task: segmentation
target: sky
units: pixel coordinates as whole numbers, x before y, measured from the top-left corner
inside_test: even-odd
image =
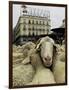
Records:
[[[30,9],[28,8],[32,8],[32,13],[34,8],[35,10],[36,8],[36,14],[37,14],[39,10],[41,12],[39,13],[44,13],[45,11],[49,11],[50,13],[51,26],[51,30],[53,28],[57,28],[61,26],[63,18],[64,20],[65,18],[65,8],[63,7],[59,7],[45,6],[38,6],[30,5],[26,5],[29,11]],[[13,28],[16,26],[18,19],[21,14],[21,5],[19,4],[14,4],[13,7]],[[38,10],[38,11],[37,12],[37,10]]]

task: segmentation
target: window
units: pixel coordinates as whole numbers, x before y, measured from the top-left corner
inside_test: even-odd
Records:
[[[30,35],[31,35],[30,31],[29,34]]]
[[[34,24],[34,20],[33,19],[32,24]]]
[[[40,24],[41,26],[41,22],[40,20]]]
[[[49,25],[49,22],[47,22],[47,25]]]
[[[45,24],[43,20],[43,26]]]
[[[26,20],[24,18],[23,23],[26,24]]]
[[[34,36],[34,31],[32,35]]]
[[[34,30],[34,27],[31,29]]]
[[[32,28],[28,28],[29,32],[31,29]]]
[[[38,32],[36,30],[36,35],[38,35]]]
[[[43,33],[45,33],[45,29],[43,29]]]
[[[26,27],[24,25],[23,30],[26,30]]]
[[[38,21],[36,21],[36,24],[38,24]]]
[[[31,21],[29,19],[29,24],[31,24]]]
[[[49,29],[47,29],[47,34],[49,34]]]

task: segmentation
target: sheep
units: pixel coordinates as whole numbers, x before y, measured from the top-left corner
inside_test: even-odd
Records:
[[[26,44],[22,45],[23,51],[23,59],[25,59],[28,55],[30,50],[35,48],[36,45],[32,42],[27,42]]]
[[[59,57],[61,61],[65,62],[65,45],[57,45],[59,46],[55,46],[57,47],[56,50],[56,56],[58,56],[58,59]]]
[[[35,48],[35,44],[32,42],[27,42],[27,43],[21,46],[19,44],[18,46],[14,45],[13,46],[13,55],[12,53],[13,57],[13,67],[18,66],[17,64],[21,63],[28,55],[28,54],[30,50],[30,49]]]
[[[23,46],[17,45],[19,46],[13,45],[13,52],[19,53],[23,53],[24,50],[27,49],[29,50],[35,47],[35,44],[32,42],[28,42],[22,45]]]
[[[13,56],[13,67],[17,66],[15,65],[21,63],[23,60],[23,53],[15,53],[14,51]]]
[[[34,43],[30,41],[31,42],[28,42],[23,45],[22,44],[23,51],[25,48],[30,50],[31,49],[35,47],[35,44]]]
[[[53,62],[52,69],[56,83],[65,83],[65,51],[63,45],[58,48],[56,49],[58,49],[55,57],[54,58]]]
[[[19,52],[15,53],[13,53],[13,58],[16,58],[14,59],[13,60],[13,65],[14,65],[13,68],[13,87],[20,86],[22,86],[26,84],[27,83],[31,82],[34,75],[35,71],[32,65],[30,64],[24,65],[22,62],[23,60],[26,61],[27,60],[28,62],[29,58],[25,58],[28,57],[29,51],[33,48],[35,48],[35,44],[33,42],[29,42],[21,46],[17,47],[17,49],[21,49],[22,49],[21,52],[19,51],[21,50],[18,50]],[[14,64],[14,61],[15,63],[18,62],[20,63]],[[22,54],[22,52],[23,52],[23,53]],[[24,56],[25,55],[27,56]],[[21,60],[22,60],[22,61],[21,61]]]
[[[54,40],[51,38],[47,36],[43,38],[41,38],[38,42],[38,43],[36,47],[36,48],[38,51],[40,47],[40,54],[43,62],[46,67],[50,67],[52,64],[53,58],[54,56],[55,46],[56,48]]]
[[[20,64],[20,65],[14,68],[13,69],[13,87],[19,86],[23,86],[28,83],[31,82],[35,74],[35,71],[31,64],[23,65],[25,64]]]
[[[22,48],[19,44],[18,46],[14,45],[13,46],[13,52],[17,53],[21,53],[22,52]]]
[[[13,45],[13,50],[12,57],[13,61],[12,59],[13,63],[13,67],[14,67],[18,66],[16,65],[22,62],[23,58],[23,54],[22,50],[20,46]]]
[[[65,62],[64,61],[65,61],[65,46],[64,45],[61,46],[61,45],[57,45],[57,44],[55,44],[54,40],[50,38],[48,36],[41,39],[36,48],[37,48],[37,51],[40,48],[41,51],[40,51],[40,55],[41,55],[42,60],[44,64],[46,67],[50,67],[51,65],[53,65],[53,73],[54,73],[55,80],[57,83],[62,83],[65,82]],[[55,58],[56,55],[57,54],[57,57]],[[60,72],[61,72],[61,75],[60,75]],[[57,52],[59,53],[57,54]],[[55,47],[53,48],[53,47]],[[61,51],[63,51],[61,52]],[[54,60],[54,59],[56,59]],[[63,52],[63,53],[62,52]],[[61,53],[62,53],[62,54]]]
[[[23,45],[22,47],[23,49],[23,54],[25,55],[24,53],[26,53],[26,55],[23,60],[17,67],[13,68],[13,86],[19,86],[28,85],[43,84],[53,84],[57,82],[58,83],[59,83],[58,81],[60,76],[58,75],[60,71],[60,69],[64,68],[63,71],[65,68],[63,64],[63,67],[60,67],[58,62],[57,61],[58,65],[57,66],[59,67],[56,67],[56,63],[54,62],[55,60],[53,62],[54,52],[55,46],[56,46],[53,39],[52,39],[47,36],[48,37],[45,37],[39,40],[40,41],[36,46],[36,48],[34,43],[34,46],[32,46],[28,44]],[[53,64],[53,68],[52,71],[48,68]],[[38,50],[40,47],[41,51],[39,53]],[[33,47],[31,48],[27,47],[29,46]],[[58,76],[58,80],[56,79]],[[53,70],[53,74],[52,72]],[[55,80],[54,78],[55,76]],[[28,46],[25,46],[26,45]]]
[[[53,74],[50,69],[46,68],[43,64],[40,56],[38,52],[34,49],[32,50],[30,51],[32,51],[30,56],[28,57],[31,58],[27,61],[26,62],[27,59],[24,60],[26,61],[23,61],[23,64],[26,64],[31,63],[31,64],[35,70],[35,74],[33,78],[32,82],[26,83],[26,85],[34,85],[47,84],[52,84],[56,83],[54,79],[54,78]]]

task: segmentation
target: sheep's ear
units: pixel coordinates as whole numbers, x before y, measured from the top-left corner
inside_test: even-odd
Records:
[[[30,58],[28,57],[26,58],[22,61],[22,65],[23,63],[25,65],[30,63]]]
[[[40,38],[37,42],[36,45],[35,49],[38,51],[40,51],[40,47],[43,41],[44,40]]]
[[[40,51],[40,48],[41,44],[38,44],[35,49],[37,50],[35,51]]]
[[[60,48],[60,46],[56,44],[54,44],[55,49],[56,47],[56,52],[58,52]]]
[[[53,59],[56,54],[56,44],[54,44],[53,47]]]

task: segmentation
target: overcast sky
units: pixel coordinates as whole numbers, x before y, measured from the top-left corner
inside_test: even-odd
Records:
[[[32,8],[32,11],[35,7],[36,9],[36,15],[38,13],[37,10],[40,9],[40,11],[43,11],[46,10],[50,12],[51,26],[51,28],[56,28],[60,26],[61,26],[63,18],[64,20],[65,18],[65,8],[63,7],[58,7],[44,6],[39,6],[27,5],[28,8]],[[14,4],[13,7],[13,28],[14,28],[17,22],[19,17],[21,14],[20,13],[21,9],[21,5]],[[43,13],[44,12],[42,12],[42,13]]]

